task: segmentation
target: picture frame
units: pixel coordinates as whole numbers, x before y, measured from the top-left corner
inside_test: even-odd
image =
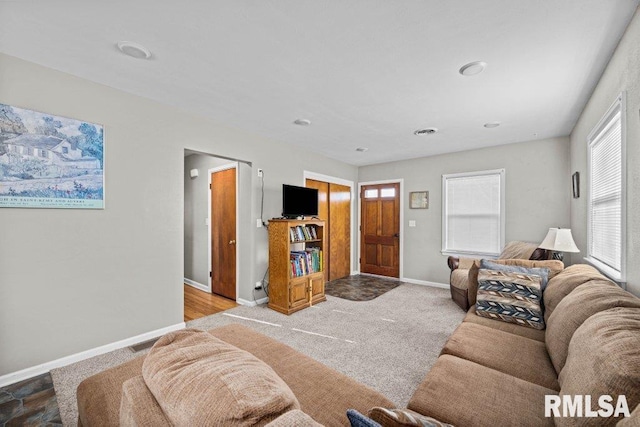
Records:
[[[573,198],[579,198],[580,196],[580,176],[578,171],[576,171],[572,176],[572,186]]]
[[[417,191],[415,192],[410,192],[410,209],[429,209],[429,191]]]
[[[104,209],[104,127],[98,124],[17,107],[0,103],[0,117],[4,118],[0,123],[0,208],[55,208],[78,209]]]

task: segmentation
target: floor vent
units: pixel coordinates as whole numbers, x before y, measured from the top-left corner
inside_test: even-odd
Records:
[[[154,339],[153,339],[139,343],[135,345],[128,347],[134,352],[139,352],[143,350],[147,349],[153,346],[159,339],[159,337]]]

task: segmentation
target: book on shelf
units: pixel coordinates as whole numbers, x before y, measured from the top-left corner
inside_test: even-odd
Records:
[[[312,240],[316,240],[318,239],[316,227],[314,226],[296,226],[294,227],[290,227],[289,231],[290,237],[290,242],[300,242]]]
[[[322,251],[318,248],[308,248],[303,251],[291,251],[290,255],[291,277],[299,277],[323,271],[323,258]]]

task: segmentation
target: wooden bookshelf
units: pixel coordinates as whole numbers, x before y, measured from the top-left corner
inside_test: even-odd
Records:
[[[324,275],[324,221],[316,220],[296,220],[274,219],[269,221],[269,308],[288,315],[317,303],[326,300],[324,289],[325,280]]]

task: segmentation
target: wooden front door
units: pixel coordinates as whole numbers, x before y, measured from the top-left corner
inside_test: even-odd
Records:
[[[351,190],[349,186],[325,182],[311,179],[306,179],[306,187],[318,189],[318,217],[325,222],[328,231],[325,235],[325,276],[327,281],[334,280],[350,275],[351,269],[350,236]]]
[[[211,275],[212,292],[234,300],[236,299],[236,167],[211,173],[211,264],[212,268]]]
[[[361,207],[361,272],[399,278],[399,204],[400,200],[399,183],[363,185],[360,193]]]

